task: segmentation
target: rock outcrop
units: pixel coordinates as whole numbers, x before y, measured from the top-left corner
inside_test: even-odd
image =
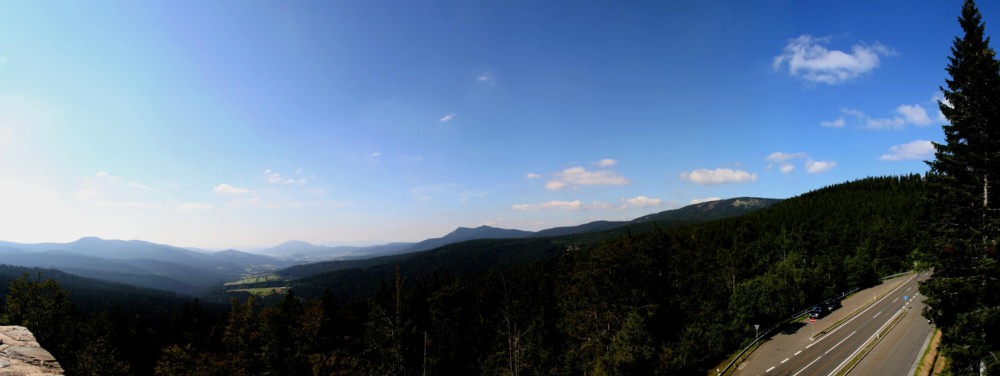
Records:
[[[27,328],[20,326],[0,326],[0,376],[30,376],[65,375],[60,365],[52,355],[38,344],[33,335]]]

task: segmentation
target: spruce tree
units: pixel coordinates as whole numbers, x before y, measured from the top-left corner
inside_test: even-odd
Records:
[[[972,0],[965,0],[959,22],[966,35],[955,38],[947,71],[951,78],[946,80],[947,88],[941,88],[945,100],[938,103],[949,124],[943,126],[945,144],[935,143],[935,160],[928,162],[927,188],[928,222],[932,243],[925,253],[934,269],[933,277],[921,285],[921,291],[927,296],[925,313],[943,332],[943,348],[955,372],[961,374],[1000,370],[1000,334],[997,330],[1000,323],[1000,270],[997,263],[997,210],[1000,206],[1000,136],[1000,111],[1000,66],[986,36],[980,12]]]

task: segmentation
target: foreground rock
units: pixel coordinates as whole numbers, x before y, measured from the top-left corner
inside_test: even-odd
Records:
[[[39,345],[30,331],[23,326],[0,326],[0,376],[24,376],[63,375],[64,371],[54,357],[46,350]]]

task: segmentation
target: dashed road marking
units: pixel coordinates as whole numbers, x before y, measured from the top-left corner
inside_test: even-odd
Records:
[[[880,311],[874,315],[873,318],[873,319],[878,317],[882,312],[883,311]]]
[[[847,336],[842,340],[833,346],[824,353],[824,355],[828,354],[830,352],[841,344],[854,334],[857,332],[855,331],[853,332]]]
[[[776,367],[773,366],[771,367],[764,372],[769,372],[776,368]]]
[[[784,360],[779,363],[783,364],[785,363],[791,358],[785,358]]]
[[[803,350],[800,350],[793,355],[794,356],[795,356],[799,355],[802,351]]]
[[[821,356],[819,356],[813,361],[808,364],[802,369],[798,372],[793,375],[794,376],[796,376],[803,372],[806,369],[817,361],[823,357]]]

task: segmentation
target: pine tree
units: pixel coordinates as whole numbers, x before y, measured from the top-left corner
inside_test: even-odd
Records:
[[[945,144],[935,143],[935,160],[929,162],[927,198],[929,231],[932,237],[932,246],[925,252],[934,270],[933,276],[920,287],[927,298],[928,308],[923,313],[944,332],[943,348],[956,373],[972,373],[1000,367],[996,357],[1000,348],[1000,341],[991,330],[1000,316],[999,268],[997,262],[997,210],[1000,206],[1000,127],[1000,66],[986,36],[980,12],[972,0],[965,0],[959,22],[966,35],[955,38],[947,71],[951,77],[939,106],[950,124],[943,126]]]

